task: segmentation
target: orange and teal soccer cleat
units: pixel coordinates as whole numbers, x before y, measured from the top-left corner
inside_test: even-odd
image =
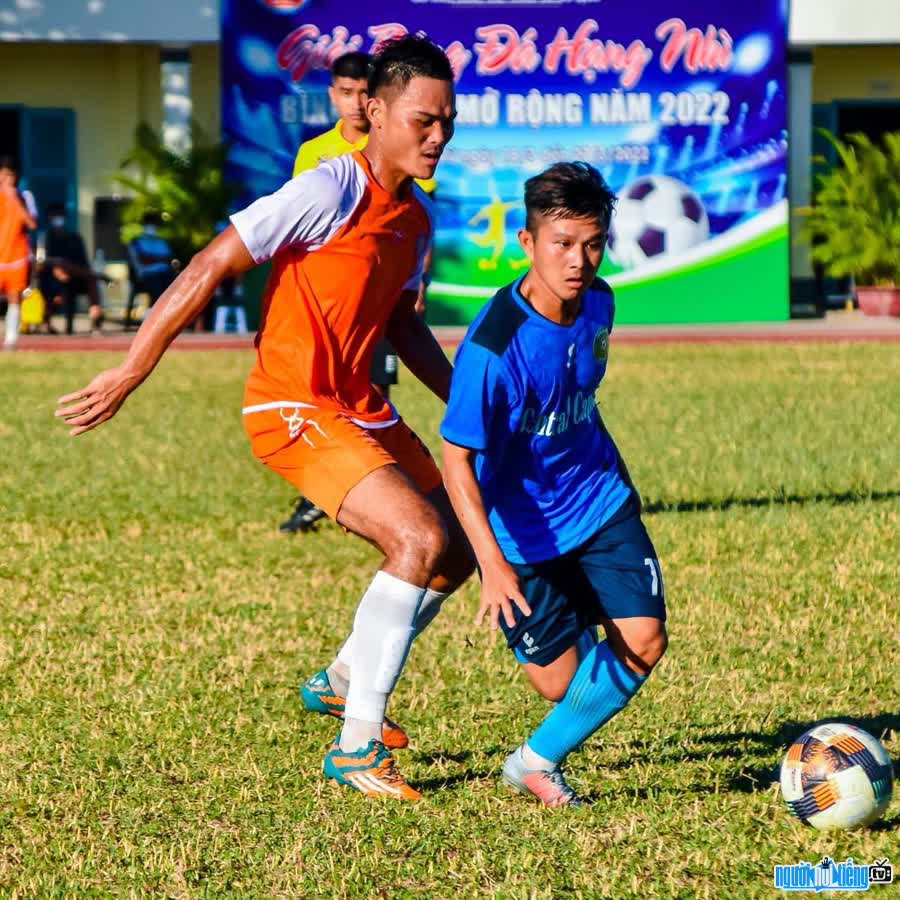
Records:
[[[331,686],[326,670],[322,669],[300,686],[300,694],[304,707],[308,711],[333,716],[343,720],[345,704],[345,698],[339,695]],[[390,749],[404,749],[410,742],[404,729],[386,717],[382,727],[382,739],[385,746]]]
[[[393,758],[385,745],[380,741],[372,740],[362,749],[350,752],[341,751],[337,739],[327,753],[323,765],[323,772],[326,777],[341,785],[353,788],[368,796],[376,796],[409,801],[421,799],[422,795],[407,783],[399,771]]]

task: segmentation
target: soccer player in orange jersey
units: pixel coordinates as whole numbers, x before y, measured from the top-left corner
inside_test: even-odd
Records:
[[[472,573],[472,554],[451,510],[436,465],[424,445],[369,382],[369,362],[376,343],[386,333],[408,368],[443,401],[448,398],[451,368],[437,342],[413,309],[432,226],[427,200],[412,178],[430,178],[453,131],[455,108],[452,69],[443,51],[425,38],[408,35],[385,44],[373,60],[366,111],[372,126],[366,149],[327,160],[231,217],[231,225],[197,254],[156,305],[139,330],[124,361],[60,400],[57,412],[77,435],[107,421],[152,371],[171,340],[199,314],[221,281],[271,257],[274,266],[265,292],[255,362],[245,387],[244,422],[255,456],[327,511],[340,525],[380,547],[385,559],[359,603],[352,634],[318,686],[329,710],[345,714],[340,736],[325,756],[326,777],[370,795],[416,800],[421,795],[403,779],[385,742],[384,712],[414,634],[432,619],[444,598]]]
[[[11,350],[15,348],[18,338],[20,319],[20,305],[24,291],[28,285],[30,254],[27,231],[37,227],[36,220],[28,210],[23,198],[17,188],[17,169],[10,157],[2,157],[0,161],[0,296],[6,295],[7,309],[3,350]]]

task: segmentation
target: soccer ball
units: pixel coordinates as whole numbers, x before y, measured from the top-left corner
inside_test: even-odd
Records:
[[[891,798],[893,777],[891,760],[879,741],[861,729],[849,724],[829,723],[812,728],[797,739],[790,747],[782,763],[780,777],[782,795],[791,813],[805,823],[820,829],[850,829],[872,823],[885,811]]]
[[[640,178],[628,185],[619,197],[611,223],[608,244],[610,260],[624,268],[632,268],[650,260],[676,256],[709,238],[709,223],[706,211],[700,199],[687,185],[670,176],[651,175]]]

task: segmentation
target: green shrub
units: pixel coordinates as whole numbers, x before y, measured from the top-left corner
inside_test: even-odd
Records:
[[[197,122],[191,125],[192,142],[190,148],[180,154],[166,147],[158,133],[148,125],[142,123],[136,128],[134,145],[122,161],[120,170],[112,179],[129,193],[130,199],[123,209],[121,238],[126,244],[140,232],[142,216],[149,211],[159,212],[164,220],[159,233],[169,240],[179,258],[185,262],[215,236],[217,223],[226,217],[230,202],[236,195],[235,185],[224,178],[228,145],[211,141]]]
[[[816,177],[818,182],[813,206],[798,209],[805,218],[801,231],[801,238],[812,243],[812,260],[822,265],[830,277],[852,276],[862,285],[891,285],[900,282],[900,132],[885,134],[881,146],[877,146],[865,134],[854,133],[844,142],[825,130],[820,131],[836,150],[839,163]],[[816,156],[814,162],[828,165],[824,157]]]

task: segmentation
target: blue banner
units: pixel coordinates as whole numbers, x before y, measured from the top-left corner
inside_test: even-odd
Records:
[[[298,144],[334,124],[327,89],[330,63],[347,51],[371,51],[381,40],[409,31],[426,33],[448,52],[456,77],[458,128],[438,168],[436,245],[433,294],[442,319],[466,322],[491,291],[513,278],[526,262],[515,237],[523,222],[522,192],[525,179],[556,161],[578,159],[596,165],[620,197],[602,272],[617,287],[622,321],[673,321],[784,318],[787,312],[786,95],[786,0],[727,5],[709,0],[634,0],[504,2],[500,0],[385,0],[373,5],[323,0],[223,0],[223,120],[226,139],[231,142],[231,173],[244,187],[243,202],[276,189],[289,175]]]

